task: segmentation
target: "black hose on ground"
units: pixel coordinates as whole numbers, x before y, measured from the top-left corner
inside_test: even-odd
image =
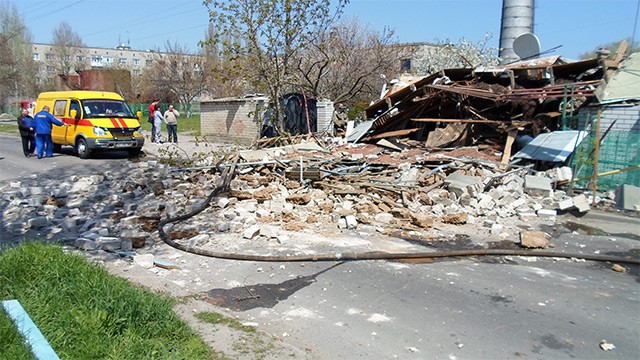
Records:
[[[224,169],[222,173],[222,183],[214,189],[203,204],[189,213],[171,218],[163,219],[158,223],[159,237],[168,245],[186,252],[209,257],[232,260],[267,262],[300,262],[377,260],[398,260],[477,256],[522,256],[562,258],[633,264],[640,265],[640,259],[594,254],[562,253],[547,251],[516,249],[476,249],[454,250],[431,252],[392,253],[384,252],[361,252],[329,254],[283,256],[279,255],[254,255],[219,252],[211,251],[178,243],[168,237],[163,228],[167,224],[186,220],[198,214],[207,208],[214,197],[227,189],[234,174],[238,160],[236,156],[232,166]]]

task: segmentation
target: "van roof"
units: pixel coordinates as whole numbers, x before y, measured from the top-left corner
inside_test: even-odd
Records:
[[[89,99],[104,99],[121,100],[125,100],[118,94],[113,92],[101,91],[72,90],[74,91],[63,91],[41,92],[37,99],[66,98]]]

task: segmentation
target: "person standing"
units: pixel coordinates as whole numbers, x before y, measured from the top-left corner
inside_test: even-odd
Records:
[[[157,144],[161,144],[160,138],[161,132],[162,121],[164,120],[163,116],[160,110],[159,106],[155,106],[154,115],[154,123],[155,133],[154,140]]]
[[[169,105],[168,110],[164,114],[164,120],[166,124],[167,128],[168,138],[168,142],[178,143],[177,130],[177,118],[181,114],[176,110],[175,110],[173,105]]]
[[[150,123],[152,127],[151,132],[151,141],[155,143],[156,135],[156,130],[154,118],[154,113],[157,106],[159,100],[155,100],[150,104],[149,109],[149,123]]]
[[[21,136],[23,152],[26,157],[31,157],[35,155],[35,131],[34,126],[35,126],[33,118],[29,114],[28,109],[22,107],[20,114],[17,119],[19,130]]]
[[[50,113],[50,106],[45,105],[41,111],[35,114],[34,119],[35,126],[34,127],[36,135],[35,136],[37,158],[41,159],[46,152],[46,157],[53,157],[53,144],[51,135],[52,125],[63,126],[68,125],[56,118]]]

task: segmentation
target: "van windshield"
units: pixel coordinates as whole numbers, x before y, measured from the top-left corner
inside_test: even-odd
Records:
[[[86,100],[82,101],[82,107],[86,118],[105,118],[120,117],[133,118],[134,116],[125,102],[118,100],[108,100],[101,99],[97,100]]]

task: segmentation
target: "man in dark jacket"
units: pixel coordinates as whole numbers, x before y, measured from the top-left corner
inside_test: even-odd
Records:
[[[35,126],[33,118],[29,114],[27,109],[23,108],[20,114],[17,119],[19,130],[22,142],[22,146],[25,157],[29,157],[34,156],[35,148],[35,133],[34,126]]]
[[[39,159],[41,159],[46,151],[46,157],[53,157],[53,145],[51,133],[53,124],[60,126],[66,126],[66,124],[49,113],[50,107],[45,105],[42,111],[36,113],[34,117],[36,137],[36,152]]]

